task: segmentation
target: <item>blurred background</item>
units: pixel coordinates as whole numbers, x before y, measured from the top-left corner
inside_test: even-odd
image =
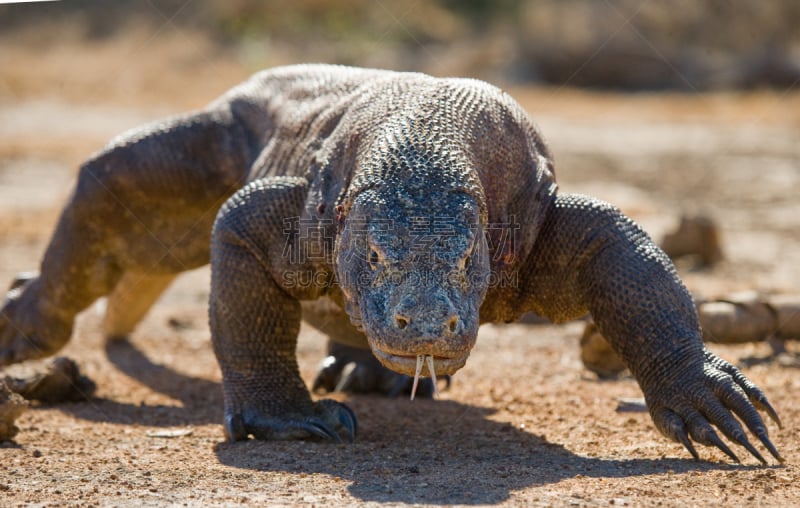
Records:
[[[639,0],[454,0],[405,1],[387,0],[292,0],[73,0],[0,6],[0,30],[11,38],[35,25],[37,42],[49,45],[66,37],[86,39],[100,44],[131,30],[146,31],[152,43],[176,30],[202,35],[214,49],[252,70],[290,62],[313,61],[423,71],[438,75],[463,75],[507,83],[526,83],[628,90],[672,90],[695,91],[766,86],[785,87],[794,84],[800,76],[800,3],[790,0],[721,0],[656,2]]]

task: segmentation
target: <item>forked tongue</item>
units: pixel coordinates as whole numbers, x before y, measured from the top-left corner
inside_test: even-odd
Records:
[[[417,357],[415,373],[411,393],[410,400],[414,400],[421,372],[424,364],[427,363],[428,369],[433,385],[433,393],[434,397],[438,396],[438,392],[433,355],[418,355]]]

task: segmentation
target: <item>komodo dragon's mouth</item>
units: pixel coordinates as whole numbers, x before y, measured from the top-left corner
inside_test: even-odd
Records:
[[[378,349],[373,349],[373,353],[384,366],[396,372],[414,377],[411,395],[411,399],[413,400],[420,376],[426,375],[432,378],[434,389],[434,394],[436,394],[436,378],[437,374],[442,375],[452,374],[464,366],[469,355],[469,352],[458,357],[448,357],[432,355],[409,355],[393,354],[382,351]]]

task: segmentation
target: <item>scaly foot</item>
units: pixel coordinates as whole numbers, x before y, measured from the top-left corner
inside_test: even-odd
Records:
[[[738,457],[722,440],[712,426],[716,427],[730,440],[742,446],[762,464],[766,464],[764,457],[749,441],[740,421],[752,432],[775,459],[782,463],[784,460],[768,437],[767,429],[757,409],[763,410],[780,427],[781,423],[776,412],[761,391],[735,367],[705,349],[701,368],[686,368],[690,361],[674,368],[675,375],[668,379],[660,378],[654,386],[642,386],[651,415],[657,427],[665,435],[683,444],[696,460],[700,458],[691,441],[719,448],[734,461],[739,462]],[[661,372],[671,372],[667,367]]]
[[[226,437],[232,441],[246,440],[249,435],[262,440],[283,440],[315,438],[333,441],[339,443],[343,442],[342,435],[351,442],[355,439],[357,432],[357,419],[352,410],[344,404],[328,399],[305,404],[300,408],[289,408],[274,415],[250,406],[238,411],[226,411],[224,426]]]

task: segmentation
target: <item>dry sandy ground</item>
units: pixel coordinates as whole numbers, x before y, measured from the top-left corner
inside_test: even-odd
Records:
[[[85,505],[106,506],[201,505],[545,505],[783,506],[800,504],[798,370],[768,363],[745,368],[746,374],[764,389],[783,418],[784,428],[768,427],[787,464],[763,467],[739,449],[745,463],[736,466],[715,450],[701,449],[704,461],[694,462],[683,448],[658,435],[646,413],[616,412],[617,398],[641,395],[633,379],[601,383],[583,369],[578,358],[579,323],[556,326],[484,326],[471,360],[437,401],[342,396],[360,417],[360,436],[355,444],[224,442],[222,434],[220,374],[211,351],[206,318],[207,268],[183,276],[125,344],[105,345],[99,332],[99,314],[92,308],[81,316],[72,342],[65,350],[100,387],[91,401],[34,407],[21,418],[17,441],[0,447],[0,505]],[[722,227],[727,259],[712,270],[695,270],[686,262],[678,265],[692,291],[707,296],[746,288],[787,292],[800,289],[800,145],[800,95],[792,93],[725,94],[687,97],[598,95],[565,90],[512,90],[541,126],[557,157],[559,182],[564,190],[594,194],[618,204],[657,238],[674,225],[683,210],[712,213]],[[92,46],[66,38],[53,45],[22,37],[0,41],[0,280],[9,280],[16,271],[35,269],[60,207],[70,190],[78,163],[114,135],[147,120],[199,106],[250,73],[224,54],[182,32],[157,36],[144,32]],[[309,381],[323,355],[323,337],[304,327],[298,351],[304,377]],[[712,348],[733,363],[769,352],[765,344]],[[172,430],[187,430],[181,437],[158,437]]]

